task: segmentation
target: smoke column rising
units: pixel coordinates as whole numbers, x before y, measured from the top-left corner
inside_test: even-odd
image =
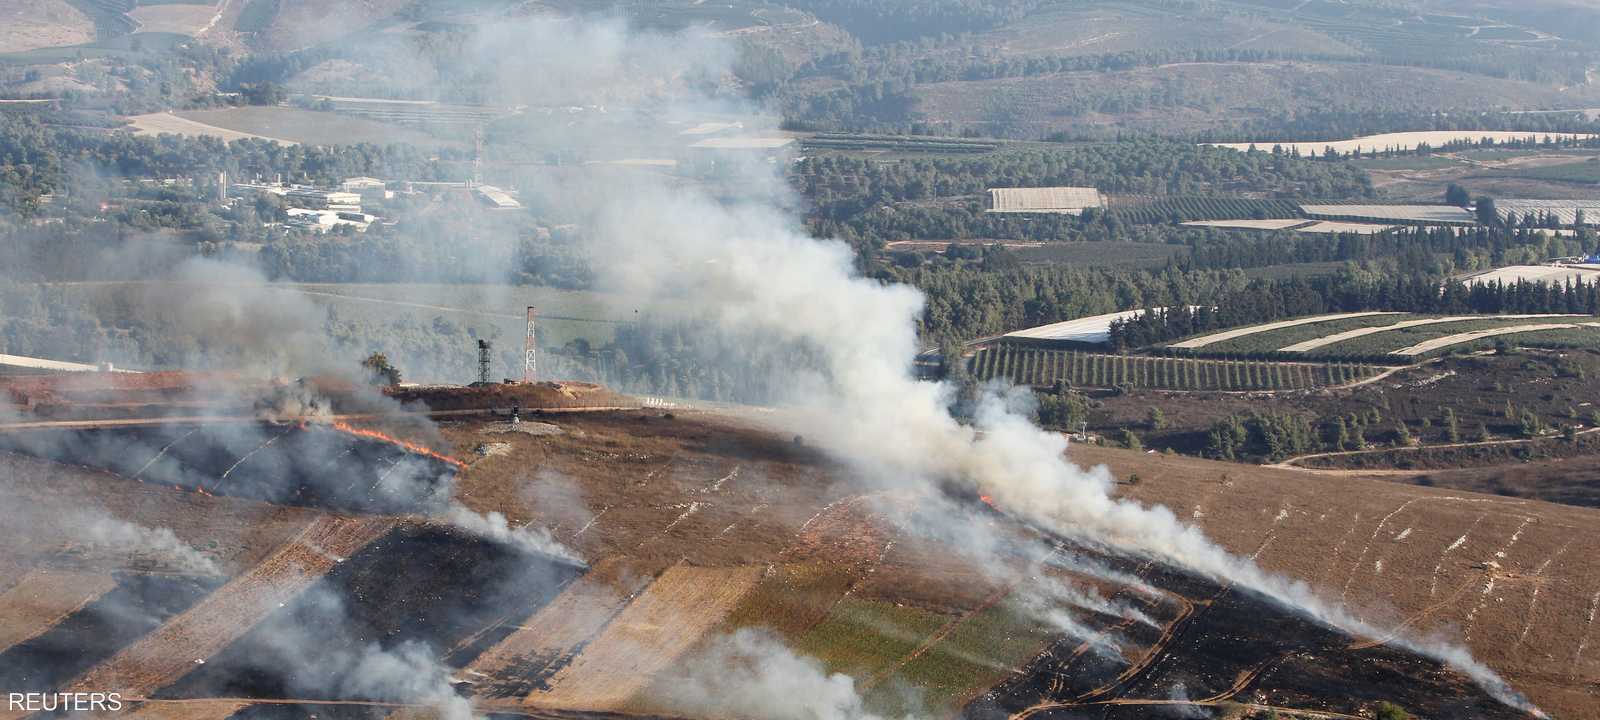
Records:
[[[574,196],[587,200],[597,277],[604,288],[662,301],[690,299],[728,335],[813,349],[817,366],[785,378],[799,431],[850,463],[873,482],[903,487],[955,482],[992,496],[999,505],[1047,528],[1174,561],[1211,577],[1240,583],[1327,622],[1360,632],[1375,633],[1340,608],[1319,601],[1305,584],[1266,574],[1249,560],[1232,556],[1164,507],[1148,507],[1112,496],[1113,479],[1106,468],[1083,469],[1066,460],[1064,438],[1040,429],[1001,396],[982,400],[974,425],[963,425],[949,414],[950,387],[916,380],[910,370],[919,345],[914,327],[924,300],[914,288],[881,283],[860,275],[845,243],[809,238],[791,210],[796,200],[770,164],[721,159],[726,183],[716,188],[643,174],[605,178],[605,190]],[[718,68],[696,64],[724,60],[730,54],[700,48],[716,41],[693,33],[667,37],[637,32],[628,43],[611,42],[621,30],[612,23],[573,37],[597,40],[581,50],[590,68],[627,69],[629,86],[684,87],[683,78],[717,75]],[[1509,703],[1528,708],[1527,702],[1461,648],[1416,644],[1412,648],[1454,665]],[[728,104],[686,91],[671,95],[670,106],[679,114]],[[637,48],[695,48],[660,68],[640,64]],[[597,70],[584,77],[592,83],[625,85],[621,78]],[[745,126],[760,127],[753,114]]]

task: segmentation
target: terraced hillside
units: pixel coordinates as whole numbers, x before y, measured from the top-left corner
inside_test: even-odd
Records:
[[[1382,368],[1370,364],[1342,362],[1295,362],[1199,359],[1118,355],[1045,348],[1021,343],[999,343],[979,350],[969,362],[971,375],[980,380],[1004,379],[1014,384],[1050,387],[1063,383],[1078,387],[1106,388],[1123,386],[1143,389],[1239,391],[1262,390],[1294,390],[1343,385],[1370,377]]]
[[[1438,315],[1369,312],[1303,317],[1209,333],[1169,344],[1172,349],[1212,356],[1273,354],[1277,358],[1331,361],[1359,359],[1365,362],[1401,364],[1445,353],[1479,350],[1501,343],[1533,347],[1586,348],[1600,345],[1600,325],[1595,325],[1595,316],[1573,313]]]

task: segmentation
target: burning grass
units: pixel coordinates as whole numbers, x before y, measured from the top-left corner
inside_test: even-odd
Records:
[[[94,429],[14,431],[0,435],[0,447],[46,459],[103,469],[133,480],[210,495],[224,495],[294,505],[366,512],[415,512],[439,506],[460,461],[378,431],[337,424],[208,423],[195,425],[171,424]]]
[[[196,657],[207,657],[207,664],[161,692],[162,697],[227,697],[380,700],[356,678],[346,676],[355,669],[332,660],[362,655],[368,646],[403,655],[408,645],[428,648],[427,653],[445,655],[454,665],[465,665],[511,633],[581,573],[569,562],[528,554],[513,546],[491,542],[440,527],[406,524],[358,548],[330,548],[326,572],[276,603],[255,605],[266,612],[232,642]]]

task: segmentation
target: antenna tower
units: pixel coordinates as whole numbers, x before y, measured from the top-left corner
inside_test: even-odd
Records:
[[[484,132],[483,127],[480,123],[474,130],[474,150],[473,165],[472,186],[482,185],[482,162],[484,138]]]
[[[478,340],[478,360],[479,382],[483,384],[489,384],[491,381],[491,352],[492,344],[488,340]]]
[[[536,369],[536,344],[535,325],[537,312],[535,307],[529,306],[527,310],[527,320],[524,351],[525,357],[522,380],[526,383],[535,383],[537,376]]]

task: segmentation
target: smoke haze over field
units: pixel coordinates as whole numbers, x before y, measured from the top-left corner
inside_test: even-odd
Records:
[[[773,372],[795,431],[850,464],[864,483],[926,498],[927,513],[900,518],[902,529],[958,538],[965,553],[1001,555],[1009,543],[975,521],[973,511],[942,497],[948,486],[992,496],[997,505],[1051,531],[1174,562],[1215,578],[1230,579],[1336,625],[1371,632],[1343,610],[1319,600],[1302,584],[1267,575],[1248,560],[1229,555],[1167,509],[1116,499],[1107,468],[1080,469],[1066,459],[1066,440],[1036,427],[1013,395],[991,391],[980,401],[973,424],[951,416],[952,387],[914,380],[910,365],[920,346],[915,327],[924,300],[915,289],[862,277],[848,245],[810,237],[793,211],[798,202],[780,175],[785,158],[689,150],[672,121],[738,111],[748,132],[766,131],[757,108],[745,107],[725,82],[735,53],[731,43],[696,30],[675,34],[635,31],[617,19],[556,19],[535,17],[484,28],[457,61],[484,69],[492,103],[585,106],[584,120],[547,123],[549,132],[522,142],[528,155],[557,149],[580,156],[608,157],[618,145],[646,148],[715,167],[695,177],[613,170],[529,177],[522,190],[530,204],[569,216],[585,228],[599,288],[674,307],[749,345],[793,349],[796,361]],[[193,261],[177,268],[176,279],[203,283],[152,289],[144,298],[148,317],[219,343],[175,353],[187,366],[204,367],[217,358],[247,358],[249,370],[272,374],[354,373],[352,358],[329,358],[325,311],[299,296],[267,288],[254,271],[210,261]],[[678,694],[666,701],[681,712],[786,720],[875,720],[851,680],[795,653],[770,636],[741,631],[687,663]],[[325,671],[305,674],[319,692],[439,704],[452,719],[470,713],[436,660],[414,645],[328,657],[305,657],[314,640],[285,631],[279,651],[282,662]],[[422,493],[430,510],[447,507],[445,519],[478,536],[570,560],[577,557],[540,529],[512,528],[498,512],[480,515],[424,492],[438,486],[407,481],[394,485],[404,500]],[[1092,591],[1054,580],[1030,585],[1020,605],[1061,632],[1087,638],[1074,608],[1151,620]],[[1459,667],[1510,702],[1522,703],[1499,679],[1457,647],[1419,644],[1416,648]],[[493,273],[512,237],[466,241],[462,253],[482,253],[485,274]],[[163,545],[171,532],[110,525],[104,535]],[[1041,557],[1033,565],[1064,563],[1072,572],[1117,579],[1092,565]],[[250,429],[229,443],[247,448],[263,446],[271,437]],[[326,615],[341,616],[339,597],[328,598]],[[1005,563],[992,563],[995,574],[1012,572]]]
[[[923,299],[913,288],[862,278],[847,245],[809,237],[791,211],[793,199],[772,164],[720,157],[716,183],[680,182],[645,173],[603,177],[604,191],[566,193],[590,227],[598,281],[605,288],[663,300],[690,299],[726,333],[755,342],[811,349],[815,365],[784,369],[798,431],[852,464],[871,483],[927,491],[950,482],[993,496],[998,505],[1056,531],[1171,560],[1211,576],[1236,581],[1322,619],[1352,629],[1365,628],[1341,609],[1319,601],[1305,585],[1262,573],[1251,561],[1229,555],[1166,509],[1113,498],[1113,480],[1105,468],[1082,469],[1067,461],[1065,439],[1039,429],[1004,396],[990,395],[981,402],[972,426],[961,424],[950,414],[951,388],[914,380],[909,368],[919,345],[914,327]],[[669,117],[726,108],[729,100],[690,80],[727,75],[718,64],[730,54],[701,48],[719,42],[690,33],[666,38],[649,33],[628,34],[609,20],[559,46],[585,59],[584,83],[601,88],[678,89],[659,113]],[[1510,702],[1523,703],[1502,681],[1457,649],[1430,645],[1418,649],[1457,665]],[[563,81],[544,87],[567,63],[558,61],[547,69],[519,74],[522,89],[536,93],[571,91]],[[1069,600],[1095,605],[1095,598],[1062,590],[1045,599],[1046,610]],[[612,139],[572,132],[564,139],[598,149]],[[534,37],[550,36],[555,27],[535,18],[526,30]],[[674,49],[671,62],[652,62],[651,49]],[[1059,621],[1070,632],[1070,616]]]

